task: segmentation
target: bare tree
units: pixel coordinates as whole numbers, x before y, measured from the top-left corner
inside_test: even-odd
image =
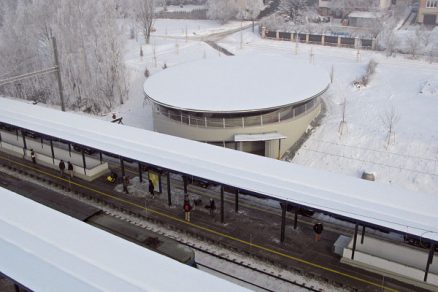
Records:
[[[389,109],[385,111],[383,115],[381,115],[381,121],[386,130],[387,134],[386,143],[386,148],[388,148],[390,144],[396,143],[395,142],[395,136],[396,138],[395,128],[400,119],[400,117],[397,111],[393,105],[391,105]]]
[[[343,101],[342,105],[341,103],[342,109],[342,118],[339,125],[338,130],[338,134],[339,132],[340,137],[342,137],[343,133],[348,130],[347,126],[347,122],[345,118],[346,114],[347,104],[347,100],[346,96],[344,96]]]
[[[207,17],[210,19],[214,19],[219,20],[223,23],[225,23],[230,20],[237,16],[238,9],[237,2],[233,0],[208,0],[207,3]]]
[[[398,47],[399,43],[399,39],[395,33],[395,26],[396,26],[395,22],[391,22],[389,23],[383,27],[376,37],[377,43],[377,48],[380,50],[385,50],[386,54],[387,57],[392,56],[396,51],[397,46]]]
[[[304,19],[302,17],[307,9],[307,0],[281,0],[280,5],[279,7],[281,12],[288,16],[293,22],[297,24],[301,24],[304,23]]]
[[[127,86],[125,70],[121,54],[120,34],[117,24],[116,6],[114,0],[77,0],[73,1],[65,0],[54,1],[46,0],[33,1],[19,0],[14,11],[9,10],[6,16],[7,21],[0,31],[0,75],[7,74],[17,75],[39,70],[53,66],[53,58],[51,44],[51,37],[56,36],[63,85],[67,107],[92,112],[98,112],[110,110],[115,104],[123,103],[127,95]],[[14,84],[0,88],[0,93],[5,95],[22,97],[55,104],[59,103],[57,88],[54,76],[47,75],[33,78]]]
[[[416,34],[410,34],[406,39],[406,43],[408,51],[412,58],[416,58],[420,50],[421,46],[422,46],[421,41],[417,36]]]
[[[254,33],[255,25],[255,21],[264,7],[263,1],[261,0],[241,0],[237,5],[238,12],[237,14],[237,18],[240,19],[247,20],[251,20],[252,22],[252,30]]]
[[[150,40],[150,36],[153,28],[153,24],[155,19],[155,9],[158,3],[156,0],[136,0],[135,3],[137,8],[137,13],[136,17],[139,24],[143,33],[145,40],[145,44],[149,44]]]

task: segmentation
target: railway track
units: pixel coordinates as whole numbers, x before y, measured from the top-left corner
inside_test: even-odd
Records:
[[[229,270],[233,271],[237,268],[247,271],[244,274],[252,273],[253,280],[262,276],[266,278],[265,284],[268,282],[277,281],[277,287],[290,287],[284,291],[291,291],[293,286],[293,291],[321,291],[308,284],[308,280],[301,275],[297,275],[301,280],[292,280],[282,276],[283,271],[271,264],[264,263],[249,256],[242,255],[236,252],[228,250],[225,246],[217,246],[211,243],[206,243],[202,239],[196,238],[188,234],[184,234],[184,230],[172,230],[158,223],[149,221],[147,217],[120,209],[114,208],[102,201],[87,197],[79,193],[75,193],[59,187],[55,191],[70,198],[78,200],[88,205],[99,209],[105,214],[114,217],[156,233],[170,238],[195,250],[196,256],[203,254],[202,260],[197,260],[197,264],[203,269],[207,269],[211,272],[218,273],[224,277],[228,277],[231,281],[244,283],[248,286],[259,289],[258,291],[282,291],[282,289],[277,288],[273,289],[250,281],[241,277],[235,275],[234,272],[228,272],[205,261],[206,256],[227,263]],[[43,181],[34,176],[28,176],[18,169],[10,169],[0,165],[0,171],[18,179],[21,179],[40,186],[53,189],[53,185]],[[260,266],[263,268],[255,268]]]
[[[246,265],[220,255],[216,254],[188,245],[195,250],[197,261],[197,266],[202,270],[207,269],[224,276],[228,277],[232,280],[241,282],[244,286],[249,285],[251,289],[254,287],[263,291],[321,291],[310,286],[308,286],[304,283],[300,283],[296,281],[283,278],[279,276],[248,265]],[[224,272],[223,267],[226,266],[232,266],[227,269],[233,271],[233,274]],[[213,258],[216,263],[216,267],[211,264],[208,264],[209,259],[206,258]]]

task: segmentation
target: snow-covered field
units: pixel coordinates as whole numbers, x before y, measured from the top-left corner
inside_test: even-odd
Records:
[[[385,57],[385,53],[299,44],[297,49],[294,43],[261,39],[259,35],[248,29],[242,33],[238,32],[221,40],[219,44],[236,55],[271,55],[282,56],[289,59],[309,62],[326,69],[329,73],[333,66],[334,78],[330,88],[324,99],[326,111],[318,127],[314,128],[309,138],[295,155],[291,162],[356,177],[360,177],[363,171],[375,173],[377,182],[395,184],[413,190],[438,194],[438,63],[431,64],[423,60],[411,60],[407,56]],[[157,20],[154,25],[156,29],[149,45],[145,45],[140,37],[136,40],[127,40],[125,51],[125,59],[130,75],[130,99],[116,111],[123,119],[126,124],[147,129],[153,129],[150,105],[145,103],[142,89],[145,67],[152,74],[160,72],[165,63],[168,67],[208,58],[229,58],[219,53],[203,42],[199,36],[205,38],[210,34],[228,30],[241,26],[239,21],[223,26],[213,21],[171,20]],[[371,76],[369,85],[359,88],[353,86],[352,82],[364,74],[371,58],[377,62],[376,72]],[[388,123],[383,121],[392,110],[394,114],[393,133],[388,144]],[[345,121],[342,136],[339,131],[345,100]],[[144,56],[140,58],[140,46],[143,47]],[[276,74],[276,72],[259,72],[263,74]]]

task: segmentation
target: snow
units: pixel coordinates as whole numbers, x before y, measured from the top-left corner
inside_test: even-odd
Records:
[[[68,112],[64,112],[12,100],[0,98],[0,121],[98,149],[128,158],[180,172],[189,174],[266,195],[271,197],[296,203],[363,221],[431,239],[438,240],[438,214],[435,207],[438,202],[438,196],[425,193],[413,192],[393,186],[363,180],[275,160],[202,143],[85,117]]]
[[[384,53],[369,51],[309,45],[302,43],[296,44],[292,42],[261,39],[259,35],[248,29],[241,33],[233,33],[218,43],[236,55],[279,56],[294,60],[309,62],[311,50],[314,63],[329,72],[333,66],[334,80],[325,96],[326,111],[320,126],[312,130],[309,138],[294,157],[293,162],[299,164],[359,178],[363,171],[376,171],[378,182],[397,185],[411,190],[438,194],[438,128],[432,125],[438,124],[438,100],[437,96],[438,80],[438,63],[430,63],[427,58],[415,60],[400,54],[396,57],[385,57]],[[241,23],[230,22],[223,26],[213,21],[189,20],[162,20],[155,22],[157,32],[151,43],[155,44],[159,66],[155,67],[152,55],[152,45],[143,47],[149,52],[142,61],[138,54],[141,41],[128,41],[126,48],[127,65],[137,80],[131,91],[130,100],[121,108],[126,124],[153,130],[152,113],[149,104],[143,104],[144,95],[142,88],[144,79],[142,74],[146,65],[153,75],[161,71],[162,64],[166,61],[169,68],[183,64],[218,57],[219,53],[204,43],[190,38],[186,42],[184,30],[187,26],[190,34],[204,35],[236,29]],[[400,121],[395,125],[396,141],[386,148],[386,130],[380,119],[393,105],[400,115]],[[369,85],[360,89],[354,88],[351,83],[365,72],[367,62],[372,59],[378,62],[377,71],[372,77]],[[342,105],[346,97],[347,102],[346,111],[346,127],[343,135],[338,134],[339,125],[342,118]],[[166,27],[172,37],[163,37]],[[179,44],[178,52],[174,47]]]
[[[382,15],[382,13],[375,12],[361,11],[352,11],[348,16],[348,17],[355,18],[372,18],[372,19],[381,17]]]
[[[167,12],[190,12],[194,10],[202,10],[208,8],[204,5],[168,5],[166,6]],[[164,7],[158,7],[155,12],[159,12],[163,11]]]
[[[71,192],[55,190],[61,195],[75,199],[90,206],[100,209],[105,213],[118,218],[122,218],[126,221],[151,231],[178,241],[188,245],[226,258],[230,261],[240,263],[248,267],[254,267],[267,273],[279,276],[284,279],[298,283],[305,284],[308,288],[313,286],[315,290],[330,291],[335,290],[329,283],[321,282],[316,278],[311,278],[297,274],[289,270],[283,270],[276,266],[230,250],[226,248],[205,242],[195,237],[172,230],[162,225],[151,223],[151,222],[107,207],[93,201],[85,199]],[[195,255],[196,261],[202,263],[251,282],[267,285],[272,291],[290,291],[291,286],[279,280],[276,280],[266,275],[262,275],[242,267],[238,268],[233,264],[224,262],[212,257],[208,257],[203,253],[195,250]],[[139,182],[138,177],[130,181],[130,195],[146,197],[150,197],[147,191],[147,184]],[[24,176],[0,166],[1,170],[5,173],[16,178],[23,179]],[[27,177],[25,179],[35,184],[46,188],[46,185],[38,180]],[[182,200],[178,203],[183,205],[183,200],[184,194],[182,190],[175,190],[174,194]],[[159,195],[154,200],[161,200],[167,203],[167,199]],[[246,201],[247,196],[241,195],[240,200]],[[225,279],[234,283],[236,281],[225,276]],[[264,206],[265,200],[259,200],[262,206]],[[337,286],[336,291],[345,291]],[[278,209],[278,202],[275,202],[275,209]],[[240,281],[239,285],[246,287]],[[372,233],[372,230],[368,230],[367,233]],[[217,276],[224,278],[223,274]],[[123,191],[120,187],[119,192]],[[134,186],[131,190],[131,186]]]
[[[8,276],[34,291],[173,291],[177,290],[188,291],[224,291],[228,289],[232,291],[248,291],[243,288],[188,266],[182,264],[91,226],[7,190],[0,188],[0,253],[2,260],[0,264],[0,270]]]
[[[197,111],[230,112],[242,112],[272,109],[292,104],[308,99],[325,91],[330,81],[327,71],[307,63],[289,58],[260,55],[250,56],[221,58],[217,57],[173,67],[150,77],[145,83],[145,92],[152,99],[161,104],[174,108]]]

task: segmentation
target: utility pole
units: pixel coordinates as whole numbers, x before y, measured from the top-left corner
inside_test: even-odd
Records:
[[[58,53],[57,48],[56,41],[55,37],[52,37],[52,41],[54,53],[54,58],[56,70],[57,72],[59,93],[61,102],[61,110],[64,111],[65,111],[65,106],[64,102],[63,89],[61,79],[61,70],[58,57]]]

